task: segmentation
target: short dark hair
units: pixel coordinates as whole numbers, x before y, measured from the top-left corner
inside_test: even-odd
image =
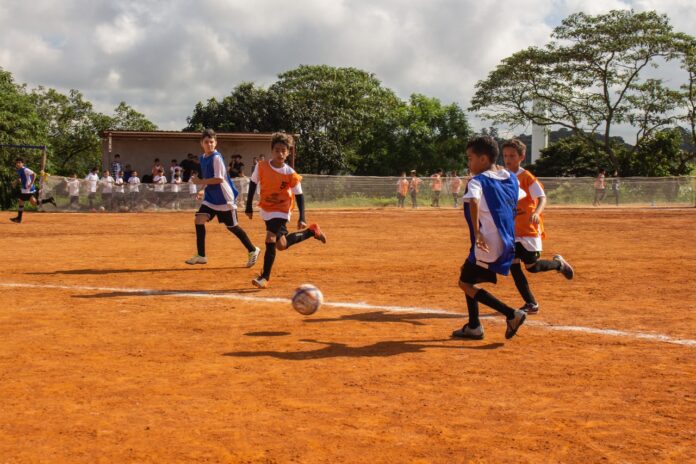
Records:
[[[22,162],[20,163],[24,163],[24,159],[20,157],[16,157],[18,158],[15,158],[15,163]]]
[[[116,158],[120,158],[120,154],[117,153],[113,156]]]
[[[470,150],[477,155],[483,155],[488,157],[491,163],[495,163],[498,157],[499,153],[498,145],[494,138],[486,135],[487,136],[479,136],[469,141],[466,147],[466,151]]]
[[[516,138],[512,138],[503,143],[501,149],[507,148],[511,148],[515,149],[520,156],[525,155],[526,153],[526,146],[520,139]]]
[[[276,144],[281,143],[285,145],[289,148],[292,148],[294,145],[294,139],[292,135],[285,133],[281,132],[272,133],[271,146],[272,149]]]
[[[160,162],[160,159],[159,158],[155,158],[154,161],[155,162]]]
[[[200,141],[206,138],[210,138],[216,140],[217,136],[214,130],[209,128],[203,130],[200,137]]]
[[[170,161],[175,163],[178,161],[175,159],[173,159]]]

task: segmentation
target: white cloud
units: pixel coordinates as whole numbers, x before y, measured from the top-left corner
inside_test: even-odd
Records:
[[[181,129],[197,101],[223,96],[243,80],[269,85],[279,73],[304,64],[327,64],[335,66],[354,66],[371,72],[405,99],[412,93],[422,93],[467,107],[477,81],[483,78],[503,58],[527,46],[545,44],[554,25],[571,12],[601,13],[610,9],[632,7],[638,10],[654,8],[669,14],[676,28],[688,32],[696,20],[696,11],[688,1],[676,0],[355,0],[307,0],[291,3],[274,0],[205,0],[200,2],[163,0],[94,2],[86,0],[51,1],[1,0],[0,13],[0,66],[14,73],[16,80],[33,86],[42,85],[63,90],[78,88],[101,111],[110,111],[123,99],[165,129]]]

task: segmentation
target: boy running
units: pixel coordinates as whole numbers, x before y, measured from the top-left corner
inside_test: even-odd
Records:
[[[273,133],[271,143],[272,158],[268,161],[259,161],[251,176],[246,206],[246,213],[249,219],[253,219],[253,199],[258,185],[260,192],[259,210],[266,227],[266,246],[263,271],[260,276],[252,280],[252,284],[259,288],[266,288],[269,281],[277,250],[282,251],[311,237],[326,243],[326,238],[317,224],[311,224],[308,228],[305,219],[305,210],[304,199],[300,182],[302,178],[285,161],[294,145],[294,140],[291,135],[283,133]],[[298,232],[289,233],[287,227],[294,201],[296,201],[299,209]]]
[[[467,145],[466,150],[470,172],[474,177],[469,181],[464,197],[464,214],[468,225],[471,244],[469,255],[461,269],[459,285],[466,295],[469,320],[462,328],[451,333],[454,337],[480,340],[484,338],[484,331],[479,319],[479,302],[484,304],[505,315],[507,320],[506,339],[512,338],[524,322],[527,315],[522,311],[513,309],[476,284],[484,282],[497,283],[497,274],[507,275],[514,256],[514,220],[517,201],[525,193],[520,190],[517,178],[504,169],[500,169],[494,164],[499,152],[496,140],[488,135],[471,140]]]
[[[42,205],[46,203],[50,203],[56,206],[56,202],[52,196],[48,198],[37,201],[36,196],[36,189],[34,184],[36,179],[36,174],[28,168],[24,166],[24,160],[18,157],[15,161],[15,165],[18,178],[12,182],[13,188],[18,182],[20,185],[20,193],[18,197],[18,209],[17,216],[9,220],[15,223],[21,223],[24,209],[25,202],[28,201],[35,206],[38,204]]]
[[[234,193],[227,181],[227,175],[224,161],[222,156],[216,149],[217,142],[215,132],[211,129],[207,129],[201,133],[200,144],[204,152],[199,158],[201,166],[202,176],[198,178],[192,178],[192,183],[204,186],[204,199],[194,218],[197,244],[197,254],[185,262],[190,265],[201,264],[207,264],[207,260],[205,248],[205,241],[206,233],[205,224],[217,216],[218,222],[224,224],[230,232],[236,236],[248,251],[248,259],[245,267],[252,267],[256,262],[261,249],[254,246],[243,229],[238,224]]]
[[[546,205],[546,199],[543,186],[534,175],[520,166],[526,155],[526,145],[518,139],[511,139],[504,143],[502,148],[505,165],[509,172],[516,175],[522,190],[527,194],[517,203],[517,214],[515,220],[515,258],[511,267],[511,271],[516,287],[526,303],[521,309],[528,314],[536,314],[539,310],[539,306],[529,287],[528,282],[522,270],[520,260],[524,263],[527,271],[533,273],[555,271],[562,273],[569,281],[574,275],[573,269],[561,255],[555,255],[552,260],[540,260],[542,248],[542,240],[545,236],[543,221],[543,211]]]

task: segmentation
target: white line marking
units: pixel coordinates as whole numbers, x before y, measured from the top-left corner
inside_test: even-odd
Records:
[[[290,300],[286,298],[249,296],[236,294],[217,294],[204,292],[170,291],[165,290],[110,287],[78,286],[47,284],[15,283],[0,283],[0,287],[15,288],[54,289],[80,291],[98,291],[150,296],[166,296],[217,299],[226,299],[256,303],[278,303],[289,304]],[[638,332],[578,326],[556,325],[528,318],[526,324],[554,331],[575,332],[616,337],[621,337],[686,346],[696,346],[696,340],[690,339],[680,339],[657,333]],[[347,309],[364,310],[378,310],[396,313],[417,313],[464,316],[466,314],[434,308],[382,305],[374,305],[366,303],[334,302],[324,302],[324,306]],[[494,321],[502,322],[501,318],[489,314],[481,317],[489,317]]]

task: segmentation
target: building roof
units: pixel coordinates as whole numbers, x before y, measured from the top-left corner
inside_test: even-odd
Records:
[[[99,134],[103,140],[110,136],[112,139],[117,138],[154,139],[173,139],[191,139],[197,141],[200,137],[200,132],[166,131],[128,131],[115,130],[111,131],[103,131]],[[273,133],[230,132],[216,132],[218,140],[249,141],[270,142]]]

